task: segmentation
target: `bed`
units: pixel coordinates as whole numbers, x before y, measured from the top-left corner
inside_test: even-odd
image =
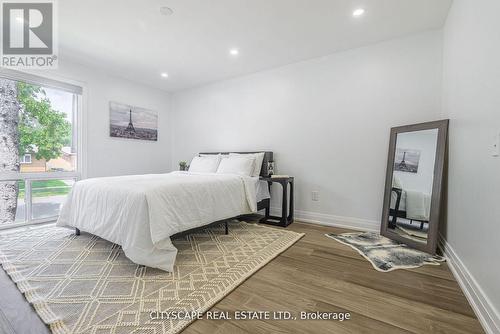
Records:
[[[109,177],[89,179],[77,182],[74,186],[61,210],[57,225],[74,228],[97,236],[122,246],[127,257],[136,263],[168,271],[173,271],[177,250],[169,240],[173,235],[239,216],[254,213],[269,206],[269,190],[266,182],[256,177],[232,174],[201,173],[176,171],[171,173]],[[267,176],[267,162],[272,160],[272,152],[264,152],[260,176]],[[229,152],[209,152],[202,155],[220,154],[225,155]],[[241,154],[250,154],[259,152],[237,152]]]
[[[394,227],[398,217],[410,220],[410,222],[415,221],[420,221],[420,229],[423,229],[424,223],[428,223],[430,218],[430,212],[431,196],[422,192],[393,187],[391,190],[391,203],[389,215],[393,217],[390,225]]]

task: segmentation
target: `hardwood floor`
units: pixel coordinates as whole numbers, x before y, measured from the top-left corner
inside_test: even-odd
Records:
[[[213,307],[211,311],[226,311],[231,313],[236,310],[253,311],[287,311],[298,314],[302,311],[351,312],[351,319],[343,321],[321,320],[198,320],[185,329],[184,334],[221,333],[405,333],[484,333],[470,306],[446,264],[438,266],[424,266],[418,269],[398,270],[387,273],[378,272],[354,250],[324,236],[325,232],[342,233],[348,230],[295,222],[287,228],[305,234],[303,238],[251,277]]]
[[[184,330],[183,334],[226,333],[230,334],[245,333],[436,333],[484,333],[466,299],[445,263],[439,266],[426,266],[416,269],[398,270],[387,273],[378,272],[353,249],[324,236],[325,233],[335,233],[352,232],[348,230],[295,222],[286,229],[306,233],[303,238],[256,273],[213,307],[211,311],[223,311],[231,313],[235,311],[287,311],[297,314],[301,312],[351,312],[351,319],[342,322],[330,320],[224,320],[197,320]],[[23,321],[16,321],[16,332],[0,325],[0,333],[44,333],[49,332],[7,276],[0,272],[0,307],[12,320],[22,317]]]

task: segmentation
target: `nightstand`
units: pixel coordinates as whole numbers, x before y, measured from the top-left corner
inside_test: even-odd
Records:
[[[293,222],[294,208],[294,177],[261,177],[260,179],[268,182],[269,189],[270,191],[272,183],[277,183],[281,184],[282,188],[282,208],[281,217],[277,216],[272,216],[269,211],[270,211],[268,206],[265,210],[265,216],[259,221],[262,223],[280,226],[285,227]],[[288,185],[290,188],[290,193],[288,197]]]

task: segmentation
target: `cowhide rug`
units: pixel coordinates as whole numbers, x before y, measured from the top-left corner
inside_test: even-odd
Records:
[[[442,257],[436,255],[434,256],[418,250],[413,249],[406,245],[392,240],[373,232],[358,232],[354,233],[334,234],[332,233],[325,235],[341,243],[349,246],[356,250],[373,265],[376,270],[383,272],[388,272],[396,269],[415,268],[425,265],[438,265],[446,260]]]

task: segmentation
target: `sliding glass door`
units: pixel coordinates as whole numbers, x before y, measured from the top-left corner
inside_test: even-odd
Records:
[[[76,86],[18,72],[1,70],[0,76],[0,228],[33,223],[47,222],[57,218],[61,206],[75,181],[79,178],[80,154],[78,138],[78,123],[81,106],[82,89]]]

